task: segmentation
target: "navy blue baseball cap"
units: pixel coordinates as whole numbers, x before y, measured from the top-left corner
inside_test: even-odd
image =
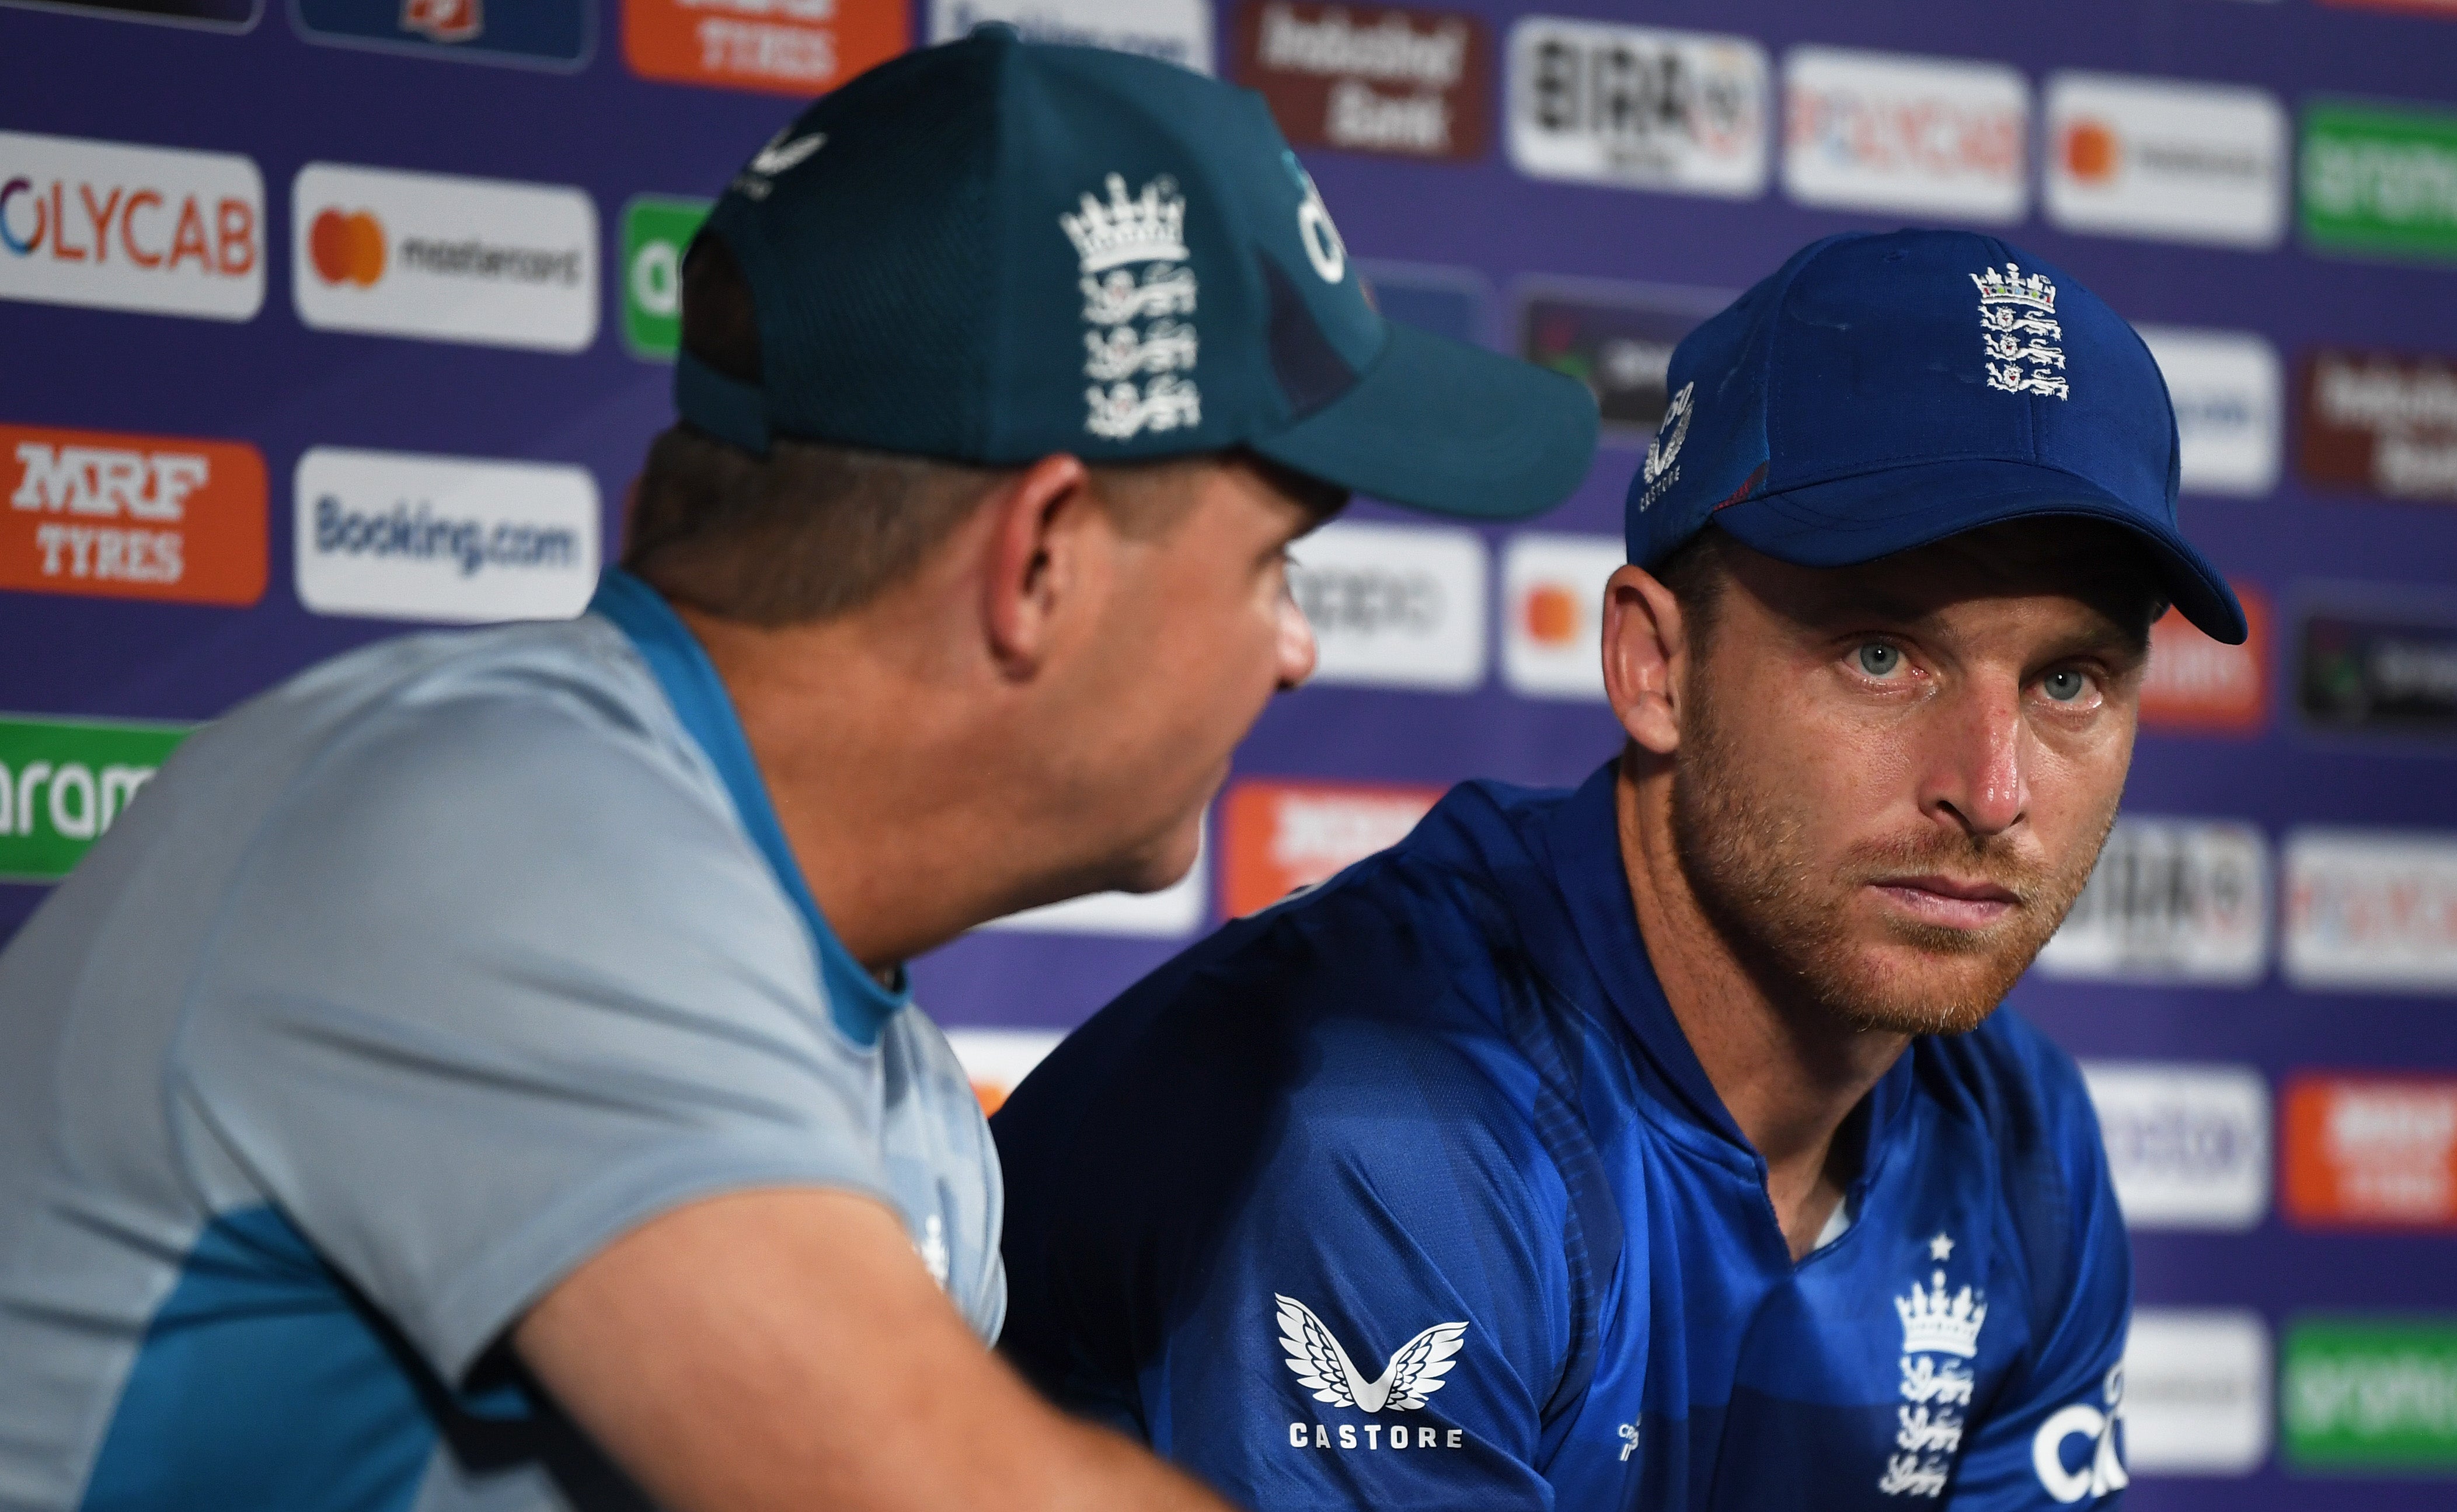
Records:
[[[1669,367],[1667,413],[1627,498],[1628,560],[1652,568],[1710,522],[1757,551],[1804,567],[1856,564],[2007,520],[2061,516],[2101,521],[2129,529],[2147,550],[2173,603],[2199,628],[2227,644],[2246,639],[2244,614],[2222,576],[2180,535],[2176,521],[2179,448],[2172,405],[2157,362],[2132,328],[2069,275],[1993,237],[1960,231],[1843,234],[1815,242],[1680,342]]]
[[[1574,379],[1382,318],[1321,199],[1256,94],[1161,62],[1090,48],[1029,44],[996,25],[883,64],[812,105],[735,175],[705,225],[740,264],[755,308],[763,369],[756,383],[727,377],[684,352],[676,366],[677,408],[694,428],[761,455],[780,436],[988,465],[1013,465],[1063,451],[1101,463],[1245,447],[1328,483],[1423,509],[1476,518],[1523,517],[1556,504],[1585,478],[1598,428],[1593,397]]]

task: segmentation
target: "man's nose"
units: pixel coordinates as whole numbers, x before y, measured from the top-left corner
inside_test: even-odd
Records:
[[[1291,690],[1302,684],[1314,671],[1318,658],[1317,643],[1310,623],[1292,596],[1284,596],[1280,603],[1277,652],[1278,687],[1283,691]]]
[[[1967,687],[1938,708],[1922,755],[1926,767],[1921,797],[1922,810],[1974,834],[1992,835],[2008,831],[2025,816],[2030,802],[2029,780],[2030,734],[2022,717],[2021,687],[2014,680],[1992,678]]]

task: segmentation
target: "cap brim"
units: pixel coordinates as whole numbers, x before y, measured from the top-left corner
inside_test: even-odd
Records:
[[[2171,526],[2148,520],[2090,480],[2055,468],[2005,460],[1963,459],[1920,463],[1811,484],[1726,505],[1711,516],[1714,523],[1755,550],[1803,567],[1850,565],[1921,546],[1984,526],[2018,519],[2070,517],[2102,521],[2127,529],[2147,548],[2173,603],[2194,625],[2222,644],[2241,644],[2249,632],[2243,611],[2223,577]]]
[[[1324,481],[1394,503],[1451,516],[1491,520],[1519,519],[1552,507],[1570,496],[1589,472],[1598,435],[1598,412],[1591,391],[1573,378],[1396,322],[1387,322],[1388,337],[1373,364],[1348,392],[1273,436],[1249,441],[1256,452]]]

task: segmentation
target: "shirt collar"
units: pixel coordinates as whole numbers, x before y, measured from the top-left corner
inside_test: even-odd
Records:
[[[830,1012],[839,1029],[859,1045],[875,1045],[886,1021],[911,1002],[909,983],[899,969],[896,989],[884,988],[851,957],[819,910],[787,842],[727,690],[701,644],[655,588],[619,567],[606,569],[588,610],[608,620],[623,632],[647,664],[684,727],[717,772],[743,828],[802,920],[814,947]]]
[[[1662,991],[1638,924],[1620,840],[1616,760],[1608,761],[1572,794],[1531,814],[1529,842],[1551,876],[1589,964],[1624,1024],[1694,1118],[1740,1148],[1755,1153],[1711,1083]],[[1876,1163],[1880,1143],[1910,1090],[1913,1056],[1906,1052],[1869,1093],[1867,1120],[1847,1120],[1841,1138],[1864,1127],[1866,1140],[1852,1191],[1855,1203]]]

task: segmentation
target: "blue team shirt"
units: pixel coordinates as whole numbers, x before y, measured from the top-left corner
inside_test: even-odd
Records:
[[[2008,1011],[1961,1038],[1917,1038],[1842,1131],[1862,1152],[1844,1232],[1795,1265],[1764,1190],[1765,1169],[1713,1090],[1653,979],[1621,868],[1609,766],[1574,794],[1473,783],[1452,791],[1407,841],[1310,893],[1226,930],[1125,993],[1053,1053],[993,1120],[1008,1184],[1009,1317],[1001,1347],[1062,1403],[1122,1428],[1253,1508],[2025,1508],[2112,1503],[2125,1481],[2116,1419],[2130,1297],[2130,1257],[2092,1110],[2073,1062]]]

